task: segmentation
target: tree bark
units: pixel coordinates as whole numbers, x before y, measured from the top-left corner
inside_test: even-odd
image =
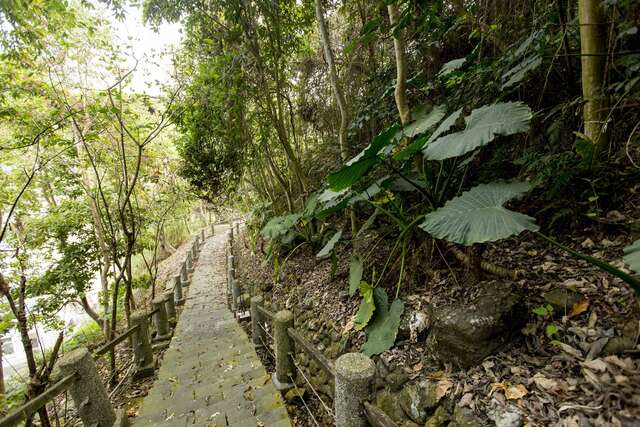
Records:
[[[579,0],[578,5],[581,47],[581,66],[582,88],[584,103],[583,109],[584,127],[584,133],[594,144],[595,154],[607,143],[607,136],[604,127],[606,115],[606,99],[604,93],[604,67],[606,51],[606,34],[604,30],[604,19],[599,0]]]
[[[394,28],[393,32],[394,48],[397,74],[395,92],[394,91],[396,105],[403,125],[411,121],[411,112],[406,95],[407,66],[406,62],[405,45],[401,28]],[[400,13],[397,4],[393,3],[387,6],[390,22],[393,28],[398,25]]]

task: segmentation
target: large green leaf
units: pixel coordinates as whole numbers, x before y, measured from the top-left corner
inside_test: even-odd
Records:
[[[362,297],[361,303],[359,309],[354,318],[354,328],[357,330],[362,330],[369,322],[376,308],[374,301],[374,288],[365,282],[360,282],[360,293]]]
[[[539,228],[535,223],[533,218],[523,214],[509,210],[503,207],[504,203],[525,193],[530,189],[530,185],[521,181],[511,183],[498,183],[482,184],[449,201],[441,208],[425,216],[425,221],[419,226],[436,238],[446,240],[465,245],[500,240],[520,233],[525,230],[537,231]]]
[[[624,248],[624,260],[636,273],[640,273],[640,240],[636,240],[634,243]]]
[[[423,152],[426,158],[432,160],[442,160],[463,155],[489,143],[497,136],[501,135],[505,136],[525,132],[529,129],[529,123],[533,113],[526,104],[518,102],[492,104],[476,109],[465,119],[466,125],[464,130],[441,137],[427,145]]]
[[[317,258],[322,258],[327,256],[333,251],[336,244],[339,240],[342,234],[342,230],[339,230],[334,234],[320,251],[316,255]]]
[[[369,172],[380,160],[377,157],[379,152],[388,146],[396,143],[400,134],[398,126],[392,126],[374,138],[372,142],[356,156],[346,163],[344,167],[328,176],[327,179],[330,189],[334,191],[340,191],[348,188]]]
[[[353,296],[358,289],[362,278],[363,272],[363,265],[361,259],[357,254],[351,257],[350,263],[349,284],[349,295]]]
[[[457,110],[451,114],[443,121],[440,124],[433,133],[426,141],[425,145],[430,143],[440,136],[446,132],[450,130],[450,129],[456,122],[462,113],[462,108]]]
[[[265,240],[270,241],[280,239],[289,234],[299,219],[301,215],[296,213],[288,215],[274,217],[270,219],[261,231],[261,234]]]
[[[402,129],[403,134],[408,137],[413,137],[423,133],[437,124],[444,116],[446,112],[446,107],[442,105],[438,105],[427,111],[427,109],[423,108],[414,113],[413,121]]]
[[[444,77],[450,73],[457,70],[463,66],[466,61],[466,58],[462,57],[464,58],[460,58],[452,60],[444,64],[438,73],[438,77]]]
[[[501,91],[513,85],[520,82],[529,72],[539,67],[542,63],[542,58],[537,54],[530,57],[525,58],[511,69],[504,73],[502,77],[502,81],[504,82],[501,87]]]
[[[376,308],[375,317],[369,324],[366,331],[367,335],[367,340],[361,351],[369,356],[382,353],[392,347],[395,341],[400,323],[400,319],[404,309],[404,304],[400,299],[396,299],[389,307],[388,297],[384,289],[377,287],[374,291],[374,299]]]

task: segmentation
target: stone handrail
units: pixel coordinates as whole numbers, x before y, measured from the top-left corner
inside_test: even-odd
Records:
[[[132,340],[135,368],[133,378],[138,379],[153,375],[155,365],[149,332],[149,318],[152,317],[157,334],[153,341],[163,341],[171,338],[170,325],[175,325],[176,321],[175,305],[184,304],[183,287],[189,285],[190,276],[179,274],[170,291],[153,300],[153,310],[133,312],[131,316],[132,325],[124,332],[98,348],[92,354],[84,347],[78,348],[62,356],[58,363],[64,376],[41,393],[0,420],[0,427],[12,427],[31,416],[61,393],[69,390],[84,426],[100,425],[105,426],[129,426],[126,414],[122,412],[117,416],[110,402],[106,389],[100,378],[94,361],[113,349],[128,338]],[[205,237],[205,230],[197,236],[182,265],[182,270],[189,273],[193,272],[193,263],[197,258]]]
[[[376,370],[374,362],[367,356],[361,353],[345,353],[334,362],[330,360],[320,351],[307,341],[303,337],[294,327],[294,315],[288,310],[283,310],[273,313],[263,306],[263,296],[257,295],[250,299],[251,328],[253,344],[257,347],[266,346],[266,338],[267,332],[263,325],[267,322],[271,323],[273,333],[275,370],[271,380],[280,392],[297,386],[292,382],[296,367],[293,358],[296,352],[296,345],[309,356],[313,358],[334,382],[334,406],[335,426],[340,427],[365,427],[369,425],[384,427],[394,427],[395,423],[370,403]],[[228,244],[228,261],[227,294],[230,308],[235,312],[238,306],[237,296],[241,294],[240,286],[235,278],[235,269],[237,261],[233,254],[234,227],[231,223],[227,232]],[[236,234],[239,234],[239,223],[236,223]]]

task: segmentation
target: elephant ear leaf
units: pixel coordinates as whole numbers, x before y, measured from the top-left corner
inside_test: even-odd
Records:
[[[358,255],[354,255],[351,259],[350,263],[349,286],[349,295],[353,296],[358,289],[362,278],[363,272],[363,267],[361,259]]]
[[[365,282],[360,282],[360,293],[362,297],[360,306],[354,318],[354,327],[356,330],[360,330],[364,329],[371,319],[376,308],[374,300],[374,288]]]
[[[333,251],[336,244],[339,240],[342,234],[342,230],[340,230],[334,234],[325,245],[316,255],[317,258],[322,258],[327,256]]]
[[[377,287],[374,292],[374,296],[376,307],[376,314],[373,320],[369,324],[367,328],[367,341],[362,348],[362,352],[369,356],[382,353],[392,347],[396,339],[402,313],[404,312],[404,303],[399,299],[395,299],[390,306],[388,302],[388,297],[384,289]]]
[[[425,221],[419,226],[434,237],[465,245],[495,241],[516,235],[525,230],[535,231],[539,229],[533,218],[523,214],[509,210],[503,207],[506,202],[522,195],[530,189],[530,185],[521,181],[511,183],[498,183],[482,184],[449,201],[441,208],[425,216]]]
[[[443,160],[460,156],[472,151],[489,143],[497,136],[501,135],[506,136],[528,131],[532,114],[531,110],[526,104],[519,102],[509,102],[492,104],[473,110],[470,115],[465,118],[466,126],[464,130],[443,136],[428,144],[423,151],[426,158],[430,160]]]
[[[640,273],[640,239],[628,246],[624,248],[624,260],[636,273]]]

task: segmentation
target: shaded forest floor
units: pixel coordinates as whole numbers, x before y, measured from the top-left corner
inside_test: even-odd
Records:
[[[434,360],[426,346],[427,328],[415,337],[399,335],[394,347],[374,358],[379,369],[400,373],[401,382],[417,383],[425,379],[436,379],[447,388],[444,399],[449,405],[469,408],[488,425],[494,425],[487,417],[498,412],[517,412],[526,425],[545,426],[640,425],[640,383],[639,310],[633,291],[618,279],[584,262],[576,260],[529,234],[522,234],[519,238],[485,246],[483,258],[520,273],[516,285],[524,291],[527,310],[526,323],[510,345],[471,368],[461,370]],[[358,351],[365,339],[364,332],[353,331],[351,320],[358,308],[360,298],[348,296],[349,259],[353,249],[349,243],[338,244],[336,276],[331,281],[331,260],[317,260],[309,245],[303,245],[281,265],[279,277],[274,277],[274,270],[259,251],[255,252],[244,235],[242,242],[236,244],[236,254],[240,253],[239,272],[241,283],[258,285],[274,309],[300,307],[311,313],[310,317],[335,327],[349,343],[343,351]],[[442,257],[437,253],[429,264],[427,281],[404,284],[400,294],[408,312],[417,311],[429,314],[430,308],[471,301],[481,289],[501,280],[487,275],[479,283],[469,284],[466,271],[441,245]],[[638,186],[632,189],[623,208],[606,213],[607,220],[572,231],[571,238],[562,238],[563,243],[622,267],[622,248],[633,240],[628,225],[636,222],[640,190]],[[546,306],[544,294],[555,289],[569,289],[576,298],[564,311],[546,315],[535,314],[537,308]],[[294,401],[289,410],[298,425],[313,425],[301,403]],[[382,244],[369,263],[382,266],[390,248]],[[323,407],[310,396],[311,407],[319,420],[323,419]],[[387,290],[392,295],[398,275],[391,272]],[[548,325],[553,325],[558,331],[548,336]]]

